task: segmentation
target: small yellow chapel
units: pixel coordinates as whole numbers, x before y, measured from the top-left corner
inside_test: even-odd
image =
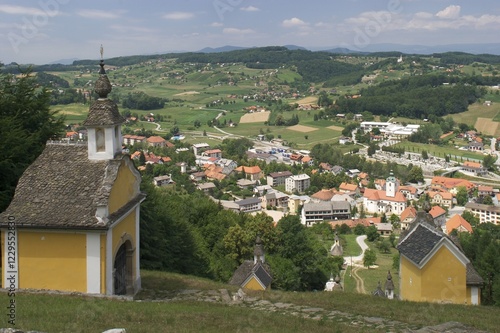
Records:
[[[140,204],[146,197],[140,190],[141,176],[128,155],[122,154],[122,143],[121,125],[124,121],[115,103],[107,97],[112,88],[101,59],[99,77],[95,83],[95,91],[99,97],[90,107],[88,115],[83,124],[88,130],[88,140],[86,144],[48,143],[40,156],[25,171],[19,181],[11,204],[0,216],[2,259],[2,288],[38,289],[110,295],[133,295],[141,289],[139,241],[139,226]]]

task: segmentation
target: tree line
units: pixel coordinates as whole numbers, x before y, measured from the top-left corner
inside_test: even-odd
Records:
[[[350,113],[348,112],[368,111],[375,115],[396,115],[411,118],[427,118],[432,115],[441,116],[466,111],[469,106],[486,93],[486,88],[476,86],[478,82],[484,82],[483,79],[470,78],[448,77],[441,75],[425,75],[384,82],[376,86],[361,89],[359,98],[354,99],[346,97],[339,98],[335,106],[335,112]]]
[[[253,250],[257,235],[262,239],[266,254],[266,261],[270,266],[273,277],[273,288],[288,290],[321,290],[331,273],[338,273],[343,260],[337,260],[329,255],[327,250],[319,241],[312,231],[301,224],[299,217],[290,215],[281,219],[275,228],[272,218],[264,214],[241,214],[225,209],[200,191],[185,193],[155,187],[145,178],[141,189],[149,194],[141,209],[141,264],[143,268],[169,271],[206,277],[227,283],[236,269],[244,260],[253,260]]]

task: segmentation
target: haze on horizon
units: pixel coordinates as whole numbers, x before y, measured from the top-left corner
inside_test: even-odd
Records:
[[[100,44],[105,46],[105,58],[129,55],[163,53],[181,51],[197,51],[206,47],[219,47],[225,45],[233,45],[245,47],[294,44],[311,49],[341,47],[363,51],[374,45],[386,43],[422,45],[475,44],[500,43],[500,2],[491,0],[466,1],[462,0],[346,0],[342,1],[254,0],[159,1],[111,1],[41,0],[37,1],[19,0],[5,0],[0,3],[0,62],[7,64],[11,62],[41,64],[69,58],[98,59]]]

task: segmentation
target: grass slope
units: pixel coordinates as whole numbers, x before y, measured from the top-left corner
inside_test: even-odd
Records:
[[[137,301],[133,302],[69,295],[53,295],[16,293],[16,329],[39,330],[52,333],[61,332],[100,332],[110,328],[123,327],[129,332],[309,332],[360,332],[367,331],[348,322],[330,322],[322,320],[307,320],[300,317],[250,309],[245,307],[229,306],[217,303],[208,303],[192,301],[156,302]],[[492,332],[498,331],[497,319],[500,314],[500,309],[492,307],[430,304],[390,300],[346,292],[327,293],[323,292],[283,292],[271,290],[267,292],[254,295],[274,303],[279,302],[335,310],[363,316],[378,317],[399,321],[415,327],[434,325],[450,321],[457,321],[469,326]],[[147,298],[153,295],[181,289],[216,290],[222,288],[226,288],[234,292],[234,287],[199,278],[177,274],[161,272],[142,271],[144,291],[137,298]],[[0,293],[0,304],[8,304],[9,299],[6,293]],[[6,317],[0,326],[7,327]],[[369,332],[378,332],[371,328]]]

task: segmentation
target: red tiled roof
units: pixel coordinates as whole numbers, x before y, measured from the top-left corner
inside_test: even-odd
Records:
[[[437,206],[433,206],[429,212],[430,215],[434,218],[435,218],[444,214],[446,214],[446,209],[445,211],[442,207],[435,205]]]
[[[394,197],[390,197],[386,195],[386,191],[382,190],[369,189],[367,188],[364,193],[364,197],[368,198],[369,200],[376,201],[385,200],[383,201],[402,202],[406,202],[407,200],[404,195],[400,192],[396,192]]]
[[[148,138],[147,137],[147,142],[152,143],[161,143],[166,141],[165,139],[159,136],[152,136]]]
[[[415,207],[409,206],[402,212],[400,216],[400,220],[403,221],[407,219],[408,218],[415,218],[417,214],[417,209],[416,211]]]
[[[462,232],[464,228],[467,232],[471,233],[473,232],[472,228],[469,222],[468,222],[461,216],[457,214],[456,214],[446,222],[446,231],[449,235],[454,229],[463,229],[461,230]]]
[[[330,201],[332,197],[336,194],[337,194],[337,190],[333,188],[334,189],[323,189],[311,195],[311,198],[313,198],[324,201]]]
[[[353,192],[357,190],[358,188],[358,186],[357,185],[344,182],[340,184],[339,189],[340,190],[348,191]]]
[[[259,166],[240,166],[235,169],[238,172],[244,172],[247,174],[257,174],[261,172],[261,170]]]
[[[427,193],[431,199],[435,197],[437,195],[441,195],[444,200],[452,200],[453,196],[451,193],[447,192],[446,192],[428,191]]]

